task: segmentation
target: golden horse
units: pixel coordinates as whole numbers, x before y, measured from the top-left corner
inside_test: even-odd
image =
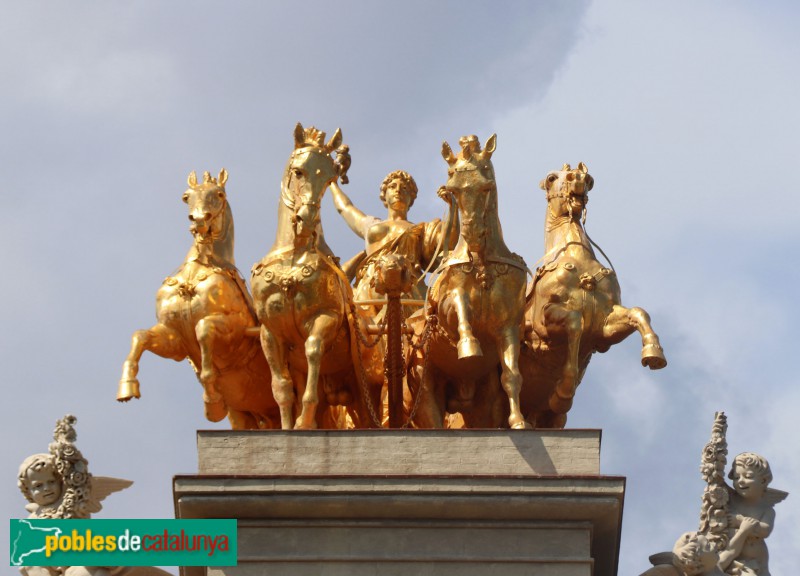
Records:
[[[614,270],[599,263],[583,224],[589,192],[595,184],[585,164],[581,163],[574,170],[566,163],[560,171],[551,171],[541,183],[541,188],[546,192],[547,208],[545,227],[545,255],[533,281],[533,297],[526,310],[526,337],[520,364],[524,382],[521,402],[526,418],[538,427],[563,428],[577,388],[594,352],[604,352],[637,330],[641,335],[643,344],[641,359],[642,365],[654,369],[663,368],[667,363],[657,335],[651,327],[649,314],[641,308],[627,308],[621,305],[620,287]]]
[[[460,215],[460,238],[452,253],[441,266],[441,272],[430,289],[428,319],[421,335],[418,321],[417,332],[426,343],[427,350],[419,350],[412,356],[408,380],[415,402],[411,409],[416,427],[442,427],[446,413],[461,412],[466,427],[500,427],[504,425],[504,416],[508,414],[508,425],[514,428],[528,427],[518,406],[522,381],[518,366],[526,284],[526,267],[522,258],[511,252],[504,243],[498,215],[497,190],[491,157],[496,147],[496,135],[491,135],[482,151],[476,136],[460,138],[461,151],[456,157],[447,143],[443,143],[442,154],[448,165],[448,178],[443,197],[452,196]]]
[[[219,421],[227,415],[233,429],[272,428],[277,426],[278,411],[270,389],[270,372],[256,339],[246,335],[247,329],[258,325],[250,296],[234,262],[234,227],[232,213],[225,189],[228,173],[223,169],[215,179],[206,171],[202,183],[198,183],[194,171],[189,175],[187,188],[182,197],[189,208],[190,230],[195,240],[183,264],[174,275],[167,278],[156,294],[157,324],[148,330],[140,330],[133,333],[131,350],[124,364],[116,400],[124,402],[140,396],[138,374],[140,357],[146,351],[178,361],[188,357],[202,386],[206,418],[211,421]]]
[[[323,194],[333,181],[344,172],[330,155],[343,141],[339,129],[326,144],[325,133],[312,128],[305,130],[299,122],[295,130],[295,148],[287,164],[281,186],[276,240],[269,253],[253,267],[251,282],[263,350],[272,372],[273,394],[280,408],[282,429],[342,426],[342,419],[332,422],[327,407],[343,405],[348,407],[351,419],[359,427],[379,426],[380,415],[375,413],[383,378],[380,363],[361,357],[357,340],[358,320],[354,315],[352,288],[321,237],[320,204]],[[301,406],[296,406],[296,389],[302,398]],[[365,390],[374,391],[378,394],[368,395]],[[320,380],[324,394],[319,393]],[[295,419],[295,408],[300,409]]]

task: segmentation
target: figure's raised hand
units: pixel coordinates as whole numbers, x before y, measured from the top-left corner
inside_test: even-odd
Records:
[[[453,205],[453,197],[451,193],[447,189],[443,184],[437,191],[437,196],[443,200],[449,205]]]
[[[336,156],[334,163],[342,184],[346,184],[349,183],[349,179],[346,172],[349,170],[351,163],[351,158],[349,152],[349,145],[342,145],[335,150]]]

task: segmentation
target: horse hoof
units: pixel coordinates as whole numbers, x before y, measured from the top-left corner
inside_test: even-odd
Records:
[[[483,355],[479,342],[475,337],[466,337],[459,340],[457,347],[459,359],[471,357],[478,357]]]
[[[642,366],[650,368],[652,370],[662,369],[667,366],[667,361],[664,355],[662,347],[657,344],[648,344],[643,347],[641,360]]]
[[[561,414],[565,414],[571,409],[573,402],[573,398],[564,398],[554,393],[550,398],[548,403],[551,410],[558,415]]]
[[[205,413],[207,420],[214,422],[218,422],[224,419],[228,414],[226,405],[222,400],[217,402],[205,402]]]
[[[117,397],[117,401],[126,402],[133,398],[140,398],[139,381],[134,378],[132,379],[122,379],[119,383]]]
[[[312,430],[317,429],[317,425],[316,421],[312,421],[307,423],[300,418],[298,418],[295,423],[294,429],[299,430]]]
[[[513,423],[510,422],[511,429],[533,429],[533,426],[528,422],[524,420],[520,421]]]

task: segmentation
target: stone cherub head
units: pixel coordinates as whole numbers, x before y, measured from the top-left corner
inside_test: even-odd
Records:
[[[25,459],[20,465],[17,482],[19,489],[28,502],[26,509],[32,518],[89,518],[91,514],[100,511],[102,507],[101,501],[110,494],[130,486],[132,481],[103,477],[94,477],[88,470],[88,462],[74,444],[77,435],[73,427],[77,420],[74,416],[68,415],[58,421],[54,433],[54,440],[49,446],[49,453],[34,454]]]
[[[33,454],[25,459],[20,466],[18,477],[18,486],[24,496],[32,506],[27,506],[28,510],[32,512],[51,508],[62,500],[63,488],[63,481],[56,468],[54,457],[50,454]]]

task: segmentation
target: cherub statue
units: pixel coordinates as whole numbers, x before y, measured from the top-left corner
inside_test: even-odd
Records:
[[[786,498],[788,493],[768,487],[773,478],[768,461],[760,455],[749,452],[744,452],[735,457],[728,478],[734,482],[730,497],[729,512],[729,540],[725,549],[720,552],[720,566],[731,574],[755,574],[762,576],[770,576],[768,564],[769,556],[765,540],[772,531],[775,519],[774,505]]]
[[[74,445],[77,435],[73,427],[77,420],[73,415],[68,415],[58,421],[54,434],[54,440],[49,447],[49,453],[35,454],[25,459],[20,466],[18,478],[18,486],[24,497],[30,502],[26,506],[31,518],[52,518],[57,519],[86,518],[102,509],[102,501],[110,494],[124,489],[132,485],[132,481],[106,477],[93,477],[88,470],[88,462]]]
[[[774,505],[787,497],[788,493],[768,487],[773,478],[768,461],[758,454],[747,452],[737,455],[728,476],[733,482],[733,488],[724,481],[724,471],[727,460],[727,444],[725,436],[727,423],[724,413],[718,412],[715,417],[711,440],[705,446],[702,454],[701,473],[707,484],[702,499],[700,526],[698,531],[684,534],[677,542],[672,554],[664,553],[653,555],[650,559],[654,566],[640,576],[770,576],[768,564],[768,552],[765,540],[773,529],[775,517]]]
[[[124,489],[132,485],[131,480],[94,476],[88,471],[88,462],[74,444],[77,437],[74,426],[78,419],[71,415],[67,415],[57,422],[54,434],[54,440],[49,446],[49,453],[34,454],[25,459],[20,466],[18,476],[18,486],[28,503],[25,507],[29,514],[29,518],[40,519],[86,519],[102,509],[102,501],[110,494]],[[44,566],[26,566],[19,569],[24,576],[148,576],[164,575],[168,573],[158,569],[146,567],[98,567],[78,566],[66,567]]]

